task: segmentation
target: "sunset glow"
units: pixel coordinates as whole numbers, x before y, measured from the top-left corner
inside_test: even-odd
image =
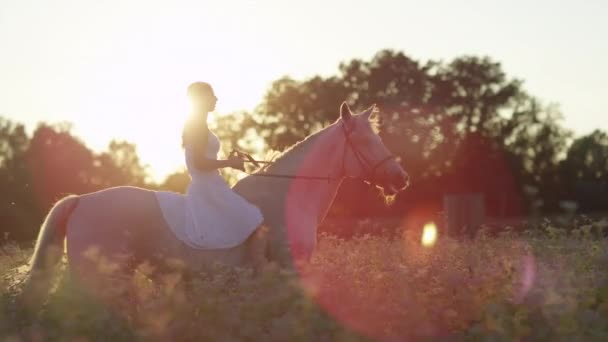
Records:
[[[384,1],[365,7],[339,2],[312,1],[296,3],[271,0],[217,2],[178,0],[170,3],[142,1],[73,1],[50,2],[16,1],[0,5],[0,42],[3,47],[0,64],[0,115],[24,122],[32,130],[38,122],[71,122],[74,132],[94,150],[104,150],[111,139],[122,139],[136,144],[143,162],[150,165],[150,171],[156,179],[184,165],[180,146],[181,127],[186,109],[185,90],[190,81],[206,81],[212,84],[218,97],[217,113],[225,114],[239,110],[254,110],[273,81],[285,76],[298,79],[339,73],[338,64],[354,58],[368,59],[383,48],[401,50],[417,59],[447,59],[464,54],[488,55],[500,60],[509,74],[526,81],[527,89],[545,101],[558,101],[564,111],[567,125],[584,134],[603,122],[597,120],[605,106],[603,70],[606,51],[601,44],[604,21],[599,6],[579,6],[574,3],[558,7],[550,2],[463,5],[445,1],[428,2]],[[563,24],[563,16],[586,19],[583,23]],[[537,17],[545,18],[545,30],[536,31]],[[521,24],[513,26],[510,18],[522,14]],[[367,25],[371,18],[378,18],[384,25]],[[563,37],[558,44],[536,44],[551,41],[555,37]],[[413,11],[417,13],[404,22],[402,15]],[[493,30],[476,30],[487,25],[491,21]],[[437,8],[450,15],[437,17]],[[563,82],[553,82],[557,72]],[[429,25],[431,18],[441,25]],[[556,58],[538,59],[545,54]],[[554,12],[547,14],[545,8],[553,8]]]

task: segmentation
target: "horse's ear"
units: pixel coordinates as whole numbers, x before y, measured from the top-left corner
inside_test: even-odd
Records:
[[[367,109],[360,114],[366,117],[365,118],[369,120],[369,119],[371,116],[376,110],[377,109],[376,104],[374,104]]]
[[[345,101],[341,104],[340,109],[340,115],[343,121],[348,121],[351,119],[352,115],[352,113],[347,103]]]

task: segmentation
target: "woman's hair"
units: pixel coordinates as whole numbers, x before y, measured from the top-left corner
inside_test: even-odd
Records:
[[[205,128],[206,122],[202,122],[199,118],[192,116],[186,122],[183,129],[182,136],[182,147],[186,147],[186,145],[195,139],[202,139],[203,143],[207,141],[207,132]],[[205,93],[212,93],[213,90],[210,84],[205,82],[194,82],[188,86],[187,91],[187,95],[191,100],[196,98],[200,96]]]
[[[195,139],[197,135],[200,135],[202,122],[193,118],[189,118],[185,123],[183,128],[182,135],[182,147],[184,148],[191,142]]]
[[[199,96],[203,93],[212,93],[213,90],[210,84],[205,82],[195,82],[191,84],[190,84],[187,89],[187,94],[191,99],[195,98]]]

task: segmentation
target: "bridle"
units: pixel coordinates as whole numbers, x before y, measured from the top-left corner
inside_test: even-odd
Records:
[[[264,177],[298,179],[311,180],[324,180],[328,182],[341,179],[347,176],[346,165],[347,148],[349,147],[362,170],[364,175],[361,177],[352,177],[369,183],[372,185],[379,185],[376,182],[376,173],[379,167],[388,161],[394,159],[394,155],[390,154],[387,156],[374,163],[369,160],[357,147],[352,141],[351,136],[352,130],[349,131],[344,120],[342,123],[342,128],[345,139],[344,149],[342,155],[342,160],[340,174],[334,177],[328,176],[294,175],[266,173],[246,173],[253,176]],[[229,154],[233,155],[237,155],[245,159],[245,161],[253,164],[258,167],[261,164],[271,164],[271,162],[255,160],[247,153],[238,150],[234,150]]]
[[[389,153],[390,154],[375,163],[368,160],[365,156],[357,147],[351,140],[352,129],[350,132],[346,127],[346,123],[343,122],[342,125],[345,138],[344,150],[342,160],[342,169],[341,171],[342,177],[346,176],[346,169],[345,165],[347,150],[347,145],[351,150],[359,164],[364,174],[362,180],[367,182],[373,185],[379,185],[375,182],[376,176],[376,172],[380,166],[388,161],[392,160],[396,157]]]

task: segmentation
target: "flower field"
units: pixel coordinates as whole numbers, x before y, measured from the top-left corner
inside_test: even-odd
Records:
[[[14,281],[20,276],[12,270],[23,263],[31,251],[8,244],[0,248],[0,267],[3,275],[0,290],[0,338],[10,341],[51,340],[74,341],[112,340],[237,341],[437,341],[608,341],[608,241],[602,224],[592,223],[567,230],[557,228],[546,222],[536,229],[520,232],[505,229],[499,235],[491,236],[482,230],[473,238],[450,238],[439,235],[435,244],[421,244],[421,232],[405,232],[396,236],[362,236],[346,240],[326,235],[320,236],[318,247],[310,264],[301,266],[297,272],[270,268],[256,277],[248,270],[217,267],[209,273],[191,277],[175,272],[153,281],[144,276],[145,269],[128,280],[107,280],[107,296],[89,296],[62,272],[45,306],[33,315],[27,315],[14,304]]]

